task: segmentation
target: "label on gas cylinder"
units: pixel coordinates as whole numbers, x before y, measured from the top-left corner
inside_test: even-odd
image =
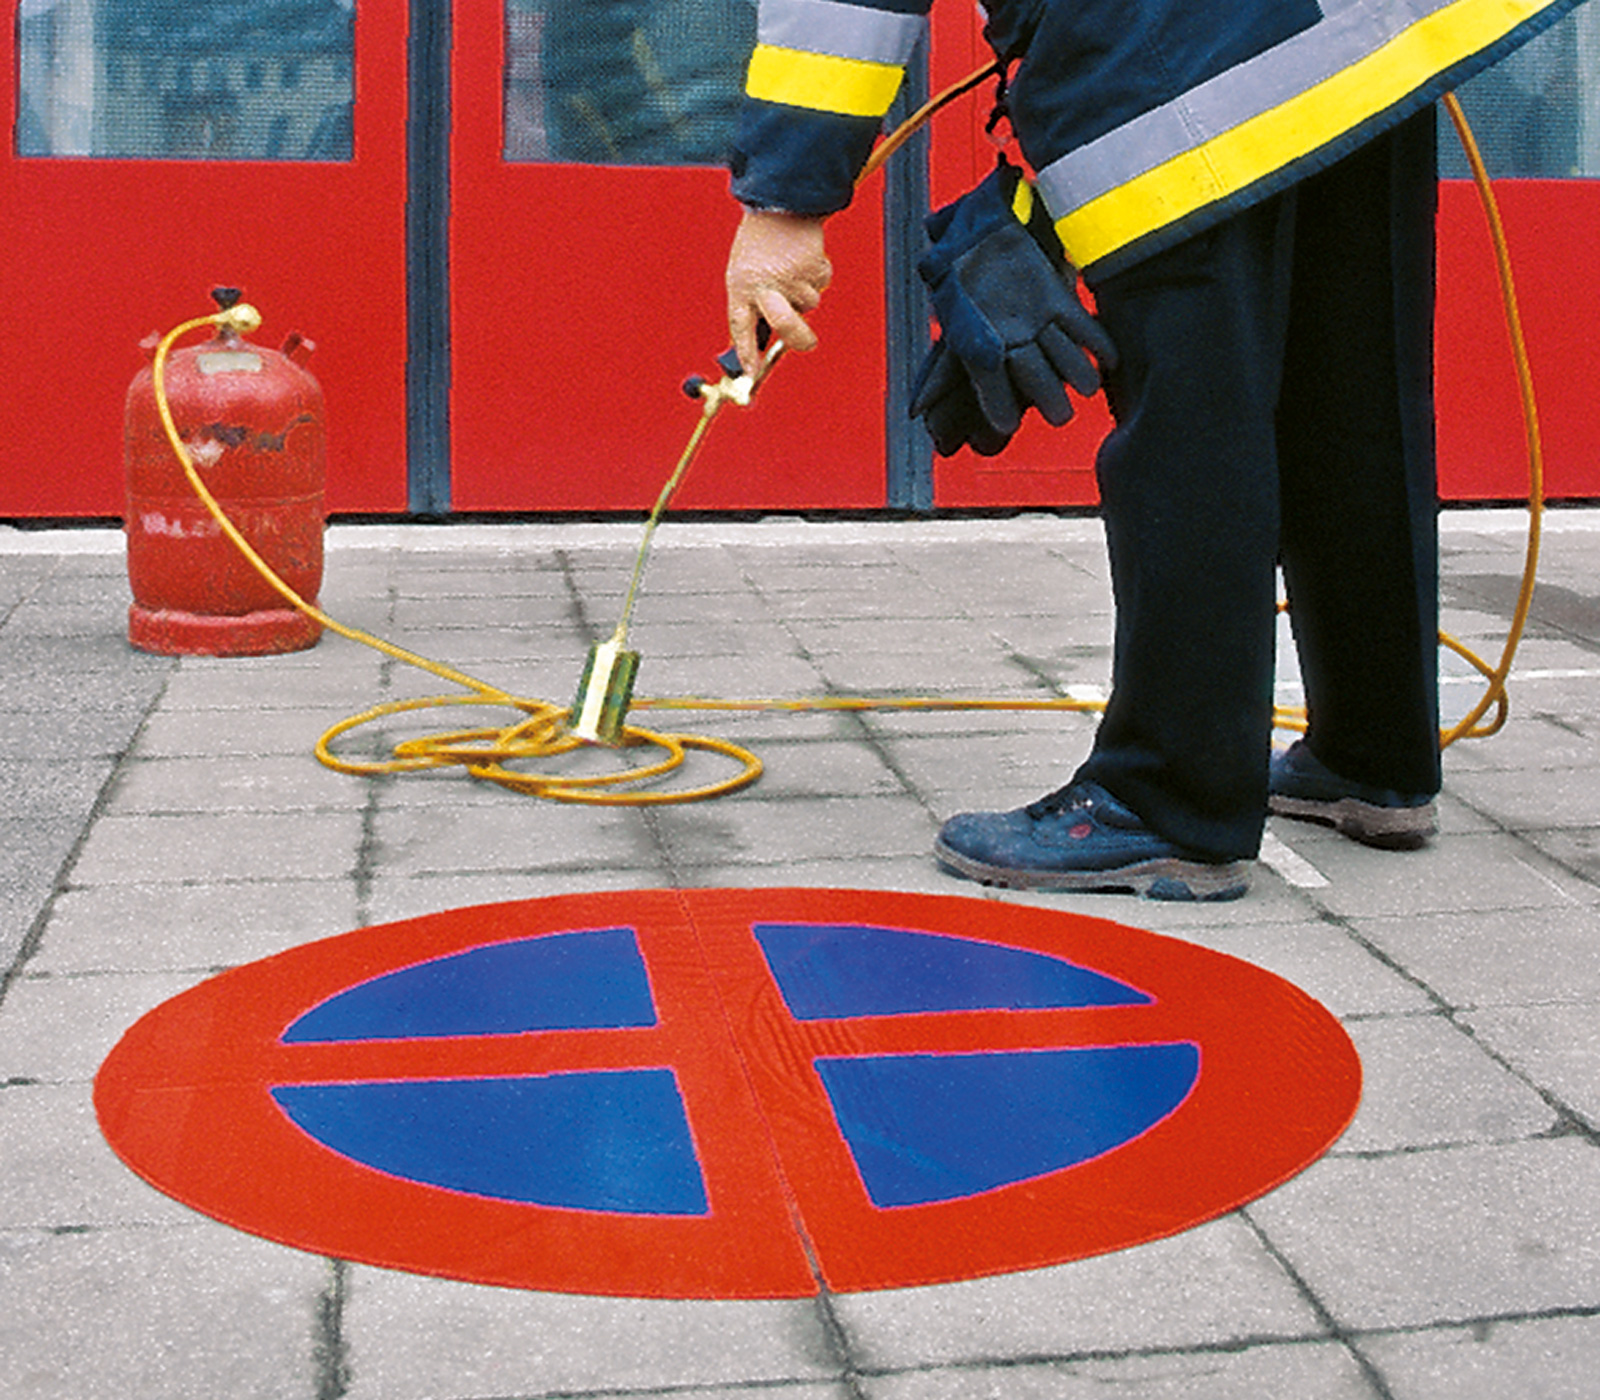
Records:
[[[246,351],[204,351],[197,354],[196,361],[200,373],[207,375],[235,372],[259,373],[262,369],[262,359],[257,353]]]

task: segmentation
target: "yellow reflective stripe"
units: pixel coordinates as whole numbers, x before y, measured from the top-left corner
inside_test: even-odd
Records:
[[[759,44],[752,54],[746,78],[746,91],[749,97],[808,109],[850,116],[881,117],[887,113],[903,81],[904,70],[899,66]]]
[[[1262,179],[1398,102],[1431,77],[1491,45],[1548,6],[1549,0],[1463,0],[1418,22],[1374,52],[1325,81],[1205,143],[1139,175],[1059,219],[1055,226],[1070,260],[1082,267]]]
[[[1018,182],[1012,200],[1012,211],[1019,222],[1025,225],[1031,220],[1034,206],[1034,190],[1029,180],[1021,178]]]

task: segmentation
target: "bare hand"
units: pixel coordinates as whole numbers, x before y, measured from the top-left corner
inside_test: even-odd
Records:
[[[772,211],[746,210],[730,249],[726,273],[729,328],[742,367],[750,373],[760,362],[756,328],[763,320],[788,349],[811,350],[818,340],[803,316],[816,308],[833,274],[824,249],[823,220]]]

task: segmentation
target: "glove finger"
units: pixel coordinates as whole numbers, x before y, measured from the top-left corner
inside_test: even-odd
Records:
[[[982,416],[995,431],[1009,435],[1014,433],[1020,425],[1024,406],[1019,403],[1004,365],[993,370],[978,368],[968,363],[967,368],[979,410]]]
[[[1101,388],[1101,376],[1095,365],[1075,341],[1055,322],[1042,329],[1037,338],[1037,343],[1059,378],[1085,397],[1091,396]]]
[[[924,358],[912,387],[909,413],[914,417],[921,416],[965,382],[965,372],[959,360],[941,340],[935,343]]]
[[[1011,440],[1011,434],[999,432],[981,418],[976,419],[967,436],[967,444],[978,454],[985,457],[992,457],[1001,453]]]
[[[1076,295],[1076,289],[1072,286],[1068,303],[1057,318],[1072,341],[1092,354],[1102,368],[1111,369],[1116,367],[1118,357],[1114,343],[1102,324],[1083,305]]]
[[[1061,381],[1043,350],[1037,344],[1031,343],[1014,349],[1008,357],[1007,367],[1019,402],[1036,406],[1048,423],[1060,427],[1070,420],[1074,411]]]
[[[975,434],[987,432],[987,425],[978,409],[969,384],[964,379],[954,390],[934,404],[923,420],[939,456],[948,457],[954,454]]]
[[[983,416],[970,383],[964,377],[954,390],[938,403],[924,420],[938,456],[950,457],[963,447],[970,447],[979,454],[988,457],[996,456],[1009,443],[1011,434],[998,432]]]

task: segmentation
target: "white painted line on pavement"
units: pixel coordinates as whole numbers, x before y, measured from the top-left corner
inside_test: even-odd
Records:
[[[1307,889],[1327,887],[1330,882],[1322,873],[1271,832],[1265,832],[1262,838],[1259,860],[1295,887]]]

